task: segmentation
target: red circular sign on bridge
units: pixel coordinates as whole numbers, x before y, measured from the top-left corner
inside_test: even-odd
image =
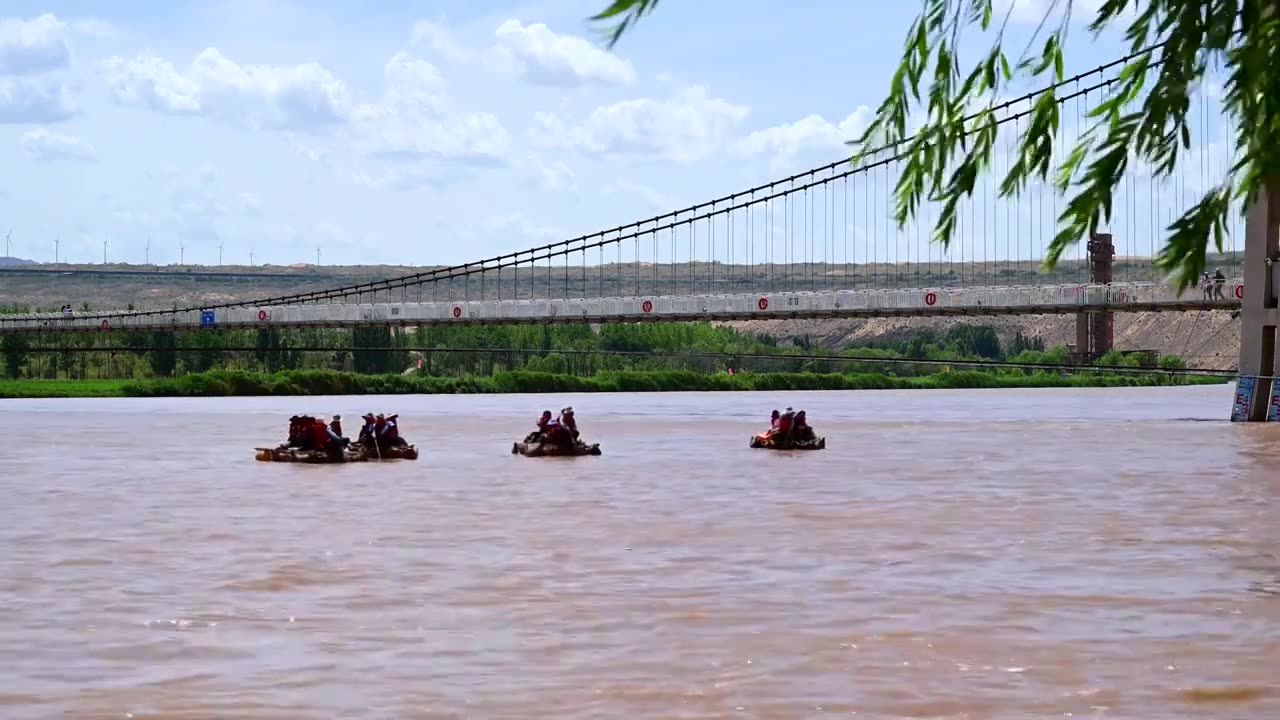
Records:
[[[1243,299],[1244,289],[1244,284],[1237,284],[1234,289],[1234,294],[1237,299]]]
[[[652,312],[653,307],[653,303],[649,300],[645,300],[642,304],[642,311],[646,313]]]
[[[101,330],[106,331],[109,329],[109,322],[107,319],[103,319],[101,323]]]
[[[462,315],[462,310],[460,306],[454,306],[452,311],[453,317],[458,318]]]
[[[925,296],[925,303],[929,306],[933,306],[936,302],[937,298],[936,293],[932,292],[928,292]]]
[[[265,321],[267,318],[267,313],[264,308],[259,310],[258,317],[259,321]]]
[[[769,303],[767,297],[761,297],[758,301],[757,305],[760,310],[767,310]]]

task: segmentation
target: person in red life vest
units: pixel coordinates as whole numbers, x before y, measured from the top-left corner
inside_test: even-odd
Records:
[[[579,435],[573,409],[572,407],[565,407],[561,412],[559,423],[561,427],[561,431],[568,439],[567,445],[578,439]]]
[[[771,431],[771,435],[779,435],[785,438],[789,436],[791,431],[794,415],[792,408],[788,407],[785,412],[780,415]]]
[[[544,410],[536,423],[537,428],[526,441],[532,442],[539,442],[550,439],[555,429],[559,427],[559,423],[553,419],[552,413],[548,410]]]
[[[381,432],[381,437],[386,447],[392,447],[408,445],[399,435],[397,422],[398,414],[393,414],[385,418],[384,426]]]
[[[305,450],[313,449],[315,446],[315,440],[312,425],[315,421],[311,416],[296,416],[292,419],[290,433],[292,446]]]
[[[313,419],[311,427],[311,434],[315,449],[328,451],[331,447],[330,431],[328,425],[321,419]]]
[[[386,426],[386,419],[383,414],[377,414],[375,422],[375,437],[380,439],[382,436]]]

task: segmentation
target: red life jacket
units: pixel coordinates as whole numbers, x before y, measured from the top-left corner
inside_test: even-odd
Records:
[[[323,421],[317,420],[312,424],[312,434],[317,447],[323,447],[329,443],[329,437],[327,433],[327,426]]]
[[[385,419],[378,419],[375,423],[375,428],[378,435],[381,436],[386,426],[386,422]]]
[[[792,424],[792,417],[787,415],[782,415],[777,422],[777,428],[782,431],[786,431],[790,429]]]

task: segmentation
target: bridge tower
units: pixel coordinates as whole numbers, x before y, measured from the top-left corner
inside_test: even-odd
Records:
[[[1280,284],[1280,183],[1273,177],[1250,203],[1246,215],[1244,267],[1242,271],[1243,295],[1241,302],[1240,355],[1238,361],[1239,376],[1231,421],[1253,421],[1280,420],[1280,383],[1272,383],[1278,371],[1276,360],[1277,328],[1280,324],[1280,312],[1277,308],[1277,289]]]
[[[1113,347],[1114,335],[1113,313],[1108,312],[1082,312],[1077,314],[1075,355],[1079,361],[1085,362],[1096,359],[1110,351]],[[1088,258],[1090,270],[1090,282],[1101,284],[1110,284],[1113,279],[1113,267],[1115,252],[1112,235],[1108,233],[1093,233],[1087,244]]]

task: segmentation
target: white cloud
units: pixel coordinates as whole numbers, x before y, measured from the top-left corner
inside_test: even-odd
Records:
[[[296,153],[314,163],[319,163],[327,159],[330,153],[330,148],[326,145],[315,143],[306,138],[300,138],[296,136],[289,137],[291,149]]]
[[[506,65],[527,81],[534,84],[567,87],[583,85],[624,85],[633,82],[637,76],[631,62],[596,47],[581,37],[554,33],[542,22],[525,26],[519,20],[511,19],[501,24],[495,31],[497,42],[495,50]]]
[[[710,95],[703,86],[683,88],[669,99],[658,100],[647,98],[628,100],[598,108],[579,126],[569,126],[557,115],[541,113],[534,116],[535,128],[530,132],[535,142],[552,147],[568,147],[591,153],[659,159],[680,163],[694,162],[710,156],[721,148],[728,137],[749,113],[749,109]]]
[[[596,46],[582,37],[554,32],[544,23],[524,24],[518,19],[508,19],[494,30],[494,44],[484,49],[468,47],[458,40],[444,25],[423,20],[414,26],[413,37],[415,43],[428,47],[440,58],[454,63],[473,63],[487,70],[512,74],[532,84],[564,88],[586,86],[613,86],[626,85],[636,81],[636,72],[631,62]]]
[[[420,21],[414,25],[412,36],[415,43],[423,44],[429,47],[443,58],[453,62],[465,62],[470,60],[476,55],[473,51],[457,41],[449,31],[442,25],[427,21]]]
[[[76,34],[91,38],[100,39],[111,38],[117,36],[117,31],[115,27],[106,21],[96,18],[85,18],[80,20],[74,21],[71,25],[71,30]]]
[[[520,237],[529,241],[542,242],[563,239],[566,235],[564,231],[556,227],[540,224],[519,213],[508,213],[499,215],[491,215],[473,225],[459,229],[459,236],[464,239],[486,239]]]
[[[386,88],[380,102],[362,105],[353,116],[363,148],[369,154],[385,158],[419,161],[425,159],[447,160],[482,165],[501,165],[510,148],[510,136],[498,118],[490,113],[463,113],[454,108],[446,93],[445,81],[430,63],[400,53],[389,60],[385,68]]]
[[[87,162],[96,160],[97,154],[94,147],[81,138],[41,128],[25,132],[19,139],[19,144],[26,153],[35,159],[47,162],[62,160],[80,161]]]
[[[309,130],[334,126],[344,122],[350,111],[350,93],[343,82],[317,63],[311,62],[292,66],[242,65],[226,57],[215,48],[207,48],[199,54],[184,73],[167,60],[143,52],[130,60],[116,55],[104,63],[108,82],[116,100],[124,104],[139,105],[164,113],[218,115],[230,120],[246,120],[254,125],[279,129]]]
[[[521,168],[526,174],[529,184],[541,190],[554,191],[572,191],[577,189],[575,172],[566,164],[558,160],[547,162],[533,155],[528,155],[519,164]]]
[[[869,124],[875,115],[868,106],[861,106],[837,125],[826,120],[821,115],[813,114],[795,122],[753,132],[735,144],[738,152],[745,155],[769,155],[773,168],[778,169],[788,166],[800,156],[811,151],[827,152],[834,154],[846,148],[846,142],[857,138]]]
[[[0,124],[44,124],[64,120],[75,114],[76,109],[62,78],[57,75],[71,66],[71,50],[67,41],[68,26],[52,14],[45,14],[30,20],[16,19],[0,19]]]
[[[438,166],[421,165],[408,168],[391,170],[372,175],[366,172],[357,173],[351,178],[355,183],[374,189],[387,189],[399,191],[411,191],[426,188],[440,189],[463,179],[457,171],[449,172]]]
[[[35,75],[68,68],[71,62],[71,52],[67,40],[67,26],[54,15],[47,13],[31,20],[25,20],[12,18],[0,20],[0,75]]]
[[[654,214],[673,210],[688,204],[683,203],[677,197],[638,183],[624,180],[610,183],[601,188],[601,193],[606,196],[623,196],[640,198],[645,206],[651,210]]]
[[[76,108],[70,97],[69,91],[60,81],[40,79],[0,79],[0,124],[43,124],[57,122],[68,119],[75,114]]]

